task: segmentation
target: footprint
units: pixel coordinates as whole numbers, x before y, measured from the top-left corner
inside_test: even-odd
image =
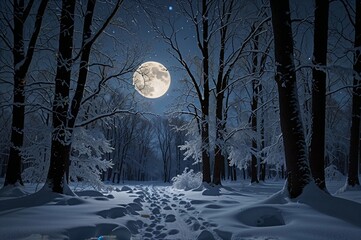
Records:
[[[160,214],[160,212],[159,208],[153,208],[152,211],[152,213],[156,215],[159,214]]]
[[[170,214],[166,216],[165,221],[166,222],[175,222],[176,220],[175,215],[171,214]]]
[[[156,225],[156,230],[160,230],[164,228],[164,226],[162,225],[158,225],[157,227]]]
[[[162,209],[167,210],[172,210],[172,208],[171,207],[167,205],[168,206],[166,206]]]
[[[169,235],[174,235],[179,233],[179,230],[175,229],[173,229],[169,231],[168,232]]]
[[[192,226],[193,227],[191,227],[193,231],[198,231],[199,230],[201,226],[199,222],[195,222]]]
[[[158,235],[162,232],[158,230],[156,230],[152,232],[154,236],[155,235]]]
[[[144,200],[140,198],[136,198],[132,201],[141,205],[143,205],[140,203],[144,202]]]

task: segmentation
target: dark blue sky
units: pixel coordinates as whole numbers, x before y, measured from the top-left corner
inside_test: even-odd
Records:
[[[144,46],[145,54],[144,61],[156,61],[161,63],[169,70],[171,77],[171,85],[167,93],[158,99],[148,99],[137,94],[136,98],[147,103],[151,106],[150,110],[158,114],[162,114],[169,109],[169,107],[180,93],[179,88],[181,87],[179,83],[182,78],[186,75],[179,69],[180,65],[169,52],[169,46],[164,40],[160,38],[159,34],[154,30],[155,24],[160,28],[168,25],[163,22],[168,20],[175,21],[181,32],[179,39],[181,39],[180,43],[187,51],[192,52],[197,50],[195,43],[192,40],[192,26],[179,11],[175,0],[165,0],[151,1],[141,0],[130,4],[134,6],[129,11],[130,16],[133,13],[130,20],[131,28],[134,32],[136,40],[141,42]]]

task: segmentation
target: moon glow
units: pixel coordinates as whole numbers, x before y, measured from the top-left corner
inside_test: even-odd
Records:
[[[133,84],[136,90],[143,96],[147,98],[158,98],[162,96],[166,93],[169,88],[171,81],[171,77],[169,72],[165,66],[160,63],[152,61],[148,61],[140,65],[134,73],[133,76]]]

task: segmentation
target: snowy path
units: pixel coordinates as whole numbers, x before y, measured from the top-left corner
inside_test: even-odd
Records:
[[[199,213],[194,206],[193,208],[192,201],[186,199],[184,194],[175,192],[170,187],[158,186],[140,186],[135,189],[133,196],[134,198],[133,202],[139,206],[135,208],[140,210],[138,220],[134,221],[129,221],[126,226],[131,230],[134,239],[161,239],[171,237],[177,239],[196,239],[197,235],[196,231],[201,230],[205,230],[210,227],[216,227],[217,225],[208,222],[198,215]]]

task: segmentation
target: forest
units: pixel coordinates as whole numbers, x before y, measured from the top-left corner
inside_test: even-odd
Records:
[[[339,174],[347,176],[345,188],[360,188],[359,175],[360,162],[361,64],[360,52],[361,38],[361,2],[341,0],[331,1],[247,1],[225,0],[175,1],[170,5],[165,1],[129,1],[15,0],[1,1],[0,64],[0,177],[4,179],[4,186],[20,186],[26,183],[45,183],[44,187],[55,193],[66,193],[68,183],[80,183],[102,190],[110,182],[159,180],[169,182],[186,168],[202,174],[202,181],[213,186],[221,185],[224,180],[248,179],[252,183],[264,182],[273,178],[286,179],[290,198],[298,197],[306,185],[313,180],[321,190],[327,191],[325,178]],[[172,76],[173,91],[154,104],[138,95],[132,84],[132,73],[150,56],[156,56],[166,64]],[[160,113],[157,108],[167,109]]]

